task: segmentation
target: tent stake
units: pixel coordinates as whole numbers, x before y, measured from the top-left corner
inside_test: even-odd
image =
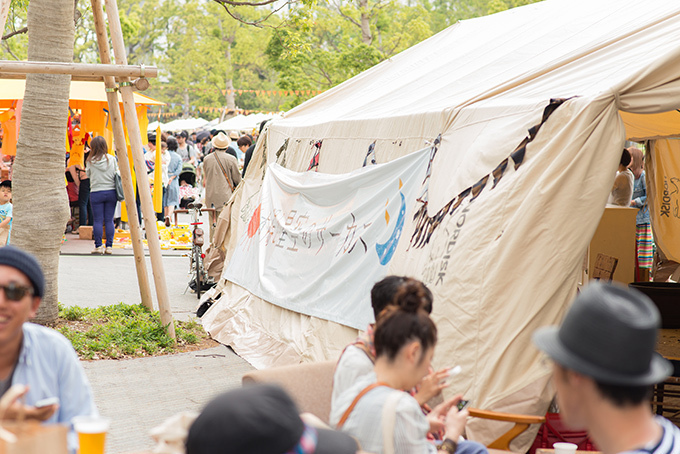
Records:
[[[117,92],[108,90],[116,87],[113,76],[106,76],[105,81],[109,110],[114,136],[115,144],[124,192],[128,208],[128,218],[130,226],[130,231],[142,304],[150,310],[153,310],[153,302],[146,267],[140,222],[137,215],[135,194],[128,157],[125,136]],[[91,0],[96,32],[101,61],[106,64],[110,63],[110,55],[102,5],[100,0]]]

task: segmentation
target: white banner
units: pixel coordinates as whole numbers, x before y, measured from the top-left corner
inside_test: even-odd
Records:
[[[273,163],[269,166],[262,186],[260,202],[250,218],[247,231],[241,239],[223,276],[261,298],[287,309],[361,329],[373,320],[369,291],[374,283],[386,275],[388,265],[401,238],[406,216],[411,216],[416,199],[426,188],[426,173],[433,148],[427,148],[391,162],[362,168],[347,174],[334,175],[312,172],[296,173]]]

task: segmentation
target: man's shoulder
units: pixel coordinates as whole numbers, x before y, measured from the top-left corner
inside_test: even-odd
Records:
[[[65,352],[73,352],[73,348],[70,341],[60,333],[53,329],[42,326],[34,323],[26,322],[23,326],[23,332],[33,348],[38,346],[41,351],[48,351],[52,353]]]

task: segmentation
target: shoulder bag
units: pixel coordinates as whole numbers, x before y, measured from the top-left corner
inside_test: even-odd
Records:
[[[117,201],[121,202],[125,199],[123,190],[122,181],[115,158],[114,159],[114,179],[116,194]]]
[[[233,184],[227,174],[227,173],[219,159],[216,151],[214,154],[215,159],[219,166],[232,192],[234,191],[234,187]]]

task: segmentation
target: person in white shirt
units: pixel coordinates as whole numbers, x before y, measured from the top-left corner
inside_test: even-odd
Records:
[[[634,176],[632,172],[628,167],[631,162],[631,155],[628,149],[623,149],[622,155],[620,161],[612,190],[608,199],[607,204],[628,207],[629,207],[632,199],[634,184]]]

